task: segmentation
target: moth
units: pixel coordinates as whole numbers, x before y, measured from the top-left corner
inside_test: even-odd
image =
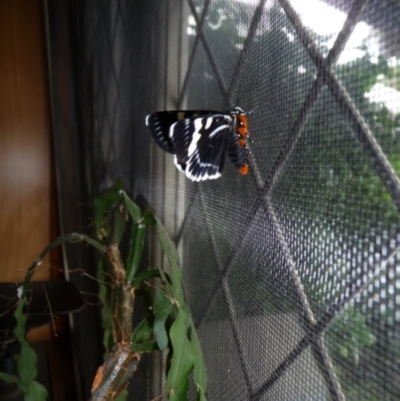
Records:
[[[248,135],[248,122],[245,112],[238,106],[229,111],[223,112],[204,110],[166,111],[156,112],[146,117],[146,124],[149,128],[155,141],[160,148],[169,153],[174,155],[174,162],[177,168],[193,181],[201,181],[220,178],[223,170],[227,153],[229,158],[240,174],[245,175],[249,172],[249,167],[247,141]]]

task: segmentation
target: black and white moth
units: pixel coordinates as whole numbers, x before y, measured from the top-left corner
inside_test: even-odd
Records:
[[[248,130],[248,121],[244,111],[239,106],[226,112],[203,110],[169,111],[162,111],[151,114],[146,117],[146,124],[149,128],[156,143],[165,151],[174,155],[174,163],[179,170],[184,172],[187,177],[194,181],[200,181],[219,178],[223,170],[226,154],[240,173],[244,175],[248,173],[249,168],[247,142]]]

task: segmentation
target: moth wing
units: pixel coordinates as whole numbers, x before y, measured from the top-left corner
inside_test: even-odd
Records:
[[[232,132],[232,119],[230,115],[218,113],[207,116],[186,118],[177,122],[171,126],[169,136],[173,144],[175,151],[175,163],[178,169],[184,171],[187,177],[194,181],[200,181],[219,178],[223,169],[227,150],[229,133]]]
[[[151,114],[146,117],[146,124],[149,128],[155,141],[160,148],[169,153],[174,154],[174,148],[172,142],[169,137],[169,130],[171,125],[178,121],[176,112],[162,111],[164,112],[158,112]]]
[[[174,154],[175,152],[173,144],[169,136],[170,126],[179,121],[189,117],[196,116],[207,115],[215,112],[208,110],[189,110],[181,111],[177,111],[163,111],[150,114],[146,118],[146,124],[149,128],[155,141],[160,148],[169,153]]]

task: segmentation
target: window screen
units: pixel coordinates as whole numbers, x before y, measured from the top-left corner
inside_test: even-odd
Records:
[[[400,400],[400,133],[400,7],[398,1],[334,0],[217,0],[121,1],[81,1],[49,5],[55,118],[55,133],[60,185],[69,199],[77,179],[89,198],[121,176],[132,198],[151,206],[162,219],[180,251],[185,278],[185,294],[199,332],[208,373],[208,400],[334,400]],[[172,158],[157,147],[145,125],[145,115],[159,110],[192,109],[228,110],[238,105],[248,113],[250,136],[248,143],[251,173],[242,177],[227,160],[221,179],[194,183],[175,169]],[[134,383],[146,400],[161,393],[150,384],[160,379],[150,359]],[[74,145],[74,159],[64,157],[67,148],[60,138]],[[73,215],[70,204],[62,206],[65,220]],[[82,358],[87,340],[83,334],[79,338]],[[158,261],[149,241],[149,261]],[[84,388],[90,388],[90,374],[84,377]],[[76,319],[77,332],[85,326]],[[72,86],[66,90],[62,75]],[[79,170],[67,171],[72,162]]]

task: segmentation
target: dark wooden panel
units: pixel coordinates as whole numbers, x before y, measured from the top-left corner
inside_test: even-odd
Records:
[[[0,206],[0,281],[16,281],[22,278],[26,269],[57,232],[55,185],[51,170],[52,165],[51,154],[50,106],[47,73],[45,30],[43,6],[43,0],[0,0],[0,181],[1,185]],[[44,280],[50,277],[48,262],[42,265],[35,278]]]

